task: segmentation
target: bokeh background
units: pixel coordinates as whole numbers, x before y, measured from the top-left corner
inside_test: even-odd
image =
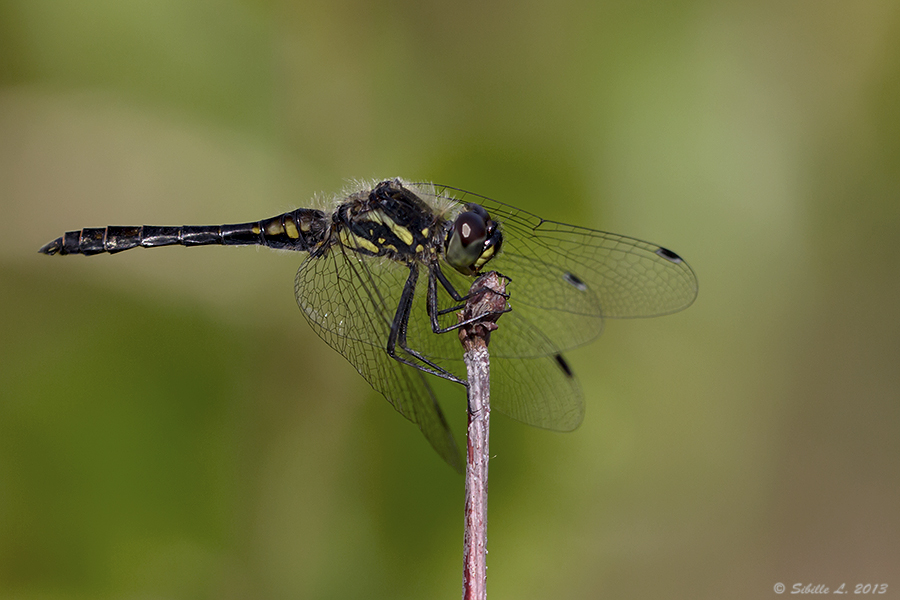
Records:
[[[257,220],[330,196],[352,179],[400,176],[461,186],[552,218],[651,240],[682,253],[699,275],[700,297],[688,311],[661,319],[611,322],[599,342],[569,354],[586,393],[584,426],[569,435],[542,431],[493,415],[488,588],[492,598],[770,598],[776,584],[888,584],[888,598],[900,592],[900,130],[900,3],[886,1],[586,2],[325,2],[157,0],[0,0],[0,598],[456,598],[461,590],[463,482],[348,364],[314,335],[295,305],[291,286],[301,256],[242,248],[163,249],[89,258],[39,256],[37,248],[69,229],[110,224],[201,224]],[[461,437],[464,397],[451,386],[441,400]]]

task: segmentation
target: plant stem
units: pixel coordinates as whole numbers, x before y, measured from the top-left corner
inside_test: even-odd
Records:
[[[467,368],[468,386],[468,416],[464,551],[463,600],[486,600],[486,561],[490,394],[490,368],[488,348],[491,331],[497,329],[496,319],[508,309],[505,293],[505,279],[493,272],[480,277],[472,286],[468,301],[460,316],[461,321],[480,316],[478,321],[460,329],[460,339],[465,350],[464,359]]]

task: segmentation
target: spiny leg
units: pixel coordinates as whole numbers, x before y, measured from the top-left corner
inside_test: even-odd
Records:
[[[437,288],[437,280],[454,300],[464,302],[470,299],[471,294],[461,295],[441,271],[439,266],[435,264],[429,268],[429,278],[427,292],[427,311],[430,318],[432,330],[435,334],[446,333],[481,320],[488,316],[508,312],[512,309],[507,305],[505,309],[497,313],[483,313],[442,329],[438,320],[439,316],[462,309],[466,304],[462,304],[438,311]],[[508,299],[509,295],[503,292],[502,297]],[[489,290],[486,292],[496,294],[498,293]]]
[[[408,346],[406,337],[409,319],[412,308],[418,276],[418,265],[412,264],[410,268],[410,273],[404,286],[395,316],[392,322],[386,350],[389,356],[402,363],[416,368],[424,372],[467,386],[467,382],[444,369]],[[420,364],[406,359],[396,353],[397,346],[423,364]]]

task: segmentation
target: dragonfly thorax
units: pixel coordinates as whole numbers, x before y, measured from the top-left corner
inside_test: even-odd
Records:
[[[403,262],[413,262],[433,253],[442,220],[426,202],[396,181],[384,181],[369,191],[353,195],[334,212],[332,228],[336,241],[348,249],[368,256],[383,256]]]

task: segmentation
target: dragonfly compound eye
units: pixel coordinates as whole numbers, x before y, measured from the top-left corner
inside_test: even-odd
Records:
[[[486,219],[487,213],[479,206],[482,211],[470,210],[462,213],[456,218],[447,244],[446,253],[447,262],[456,269],[465,274],[472,274],[476,271],[475,266],[484,251],[488,233],[488,226]]]
[[[454,224],[455,234],[458,234],[460,241],[465,248],[469,248],[474,244],[479,245],[483,244],[486,238],[487,233],[485,220],[478,214],[471,212],[461,214]]]
[[[470,203],[465,205],[466,210],[457,217],[447,238],[445,258],[450,265],[465,275],[476,275],[484,265],[499,253],[503,238],[499,224],[490,218],[486,209],[478,204]]]

